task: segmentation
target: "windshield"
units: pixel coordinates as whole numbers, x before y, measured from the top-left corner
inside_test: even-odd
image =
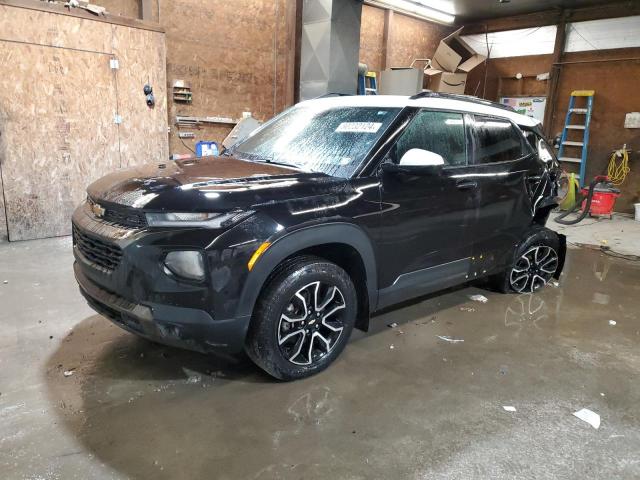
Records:
[[[302,105],[293,108],[276,117],[247,139],[233,148],[232,153],[255,160],[290,165],[306,171],[320,172],[339,177],[350,177],[399,112],[401,108],[373,107],[344,107],[322,108],[312,105]]]

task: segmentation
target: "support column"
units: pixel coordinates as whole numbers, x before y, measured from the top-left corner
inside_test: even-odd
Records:
[[[300,72],[300,99],[305,100],[329,93],[355,94],[357,90],[357,74],[360,45],[360,31],[362,4],[361,0],[304,0],[302,15],[301,59]]]
[[[548,85],[546,107],[543,123],[543,132],[548,139],[554,134],[551,130],[554,116],[557,99],[557,95],[562,65],[559,64],[563,57],[566,39],[566,12],[562,10],[557,27],[552,63]]]
[[[390,50],[392,43],[393,22],[394,18],[394,11],[388,8],[385,12],[384,24],[383,37],[383,42],[381,60],[381,70],[384,71],[390,67],[389,60],[390,56]]]

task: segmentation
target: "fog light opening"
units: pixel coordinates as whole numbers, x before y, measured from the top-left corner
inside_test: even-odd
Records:
[[[197,251],[172,251],[167,254],[164,260],[165,273],[169,272],[176,276],[191,280],[199,281],[203,281],[205,277],[204,261],[201,252]]]

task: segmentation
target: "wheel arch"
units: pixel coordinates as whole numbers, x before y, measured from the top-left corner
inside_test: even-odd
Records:
[[[549,228],[534,222],[525,234],[522,239],[515,247],[513,251],[513,261],[515,261],[517,253],[521,246],[530,241],[533,237],[541,235],[553,235],[557,238],[558,244],[558,249],[557,253],[559,258],[559,264],[556,272],[553,277],[554,278],[558,279],[563,271],[566,258],[566,236]]]
[[[374,311],[377,303],[377,273],[374,249],[369,236],[357,225],[343,222],[306,227],[289,233],[275,240],[261,256],[252,269],[242,290],[236,317],[251,315],[262,291],[273,272],[288,259],[299,255],[312,254],[337,264],[347,271],[351,277],[358,293],[359,305],[357,328],[366,330],[368,326],[369,311]]]

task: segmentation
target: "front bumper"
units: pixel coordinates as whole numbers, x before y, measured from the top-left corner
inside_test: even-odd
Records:
[[[161,343],[203,352],[237,353],[243,350],[251,314],[237,311],[241,288],[245,284],[246,261],[242,256],[222,255],[216,250],[206,250],[206,246],[211,243],[211,233],[203,230],[154,231],[123,229],[95,219],[84,205],[73,212],[75,275],[81,292],[92,308],[125,330]],[[184,249],[187,244],[206,253],[208,278],[206,282],[185,282],[163,271],[161,260],[167,251]],[[91,248],[101,245],[102,250],[87,250],[87,244]],[[78,239],[83,236],[83,249],[79,248]]]
[[[74,272],[80,291],[92,308],[118,326],[129,332],[160,343],[205,353],[214,352],[233,354],[242,351],[250,317],[214,321],[210,314],[204,310],[151,303],[145,304],[135,303],[101,288],[90,280],[83,272],[79,264],[74,262]]]

